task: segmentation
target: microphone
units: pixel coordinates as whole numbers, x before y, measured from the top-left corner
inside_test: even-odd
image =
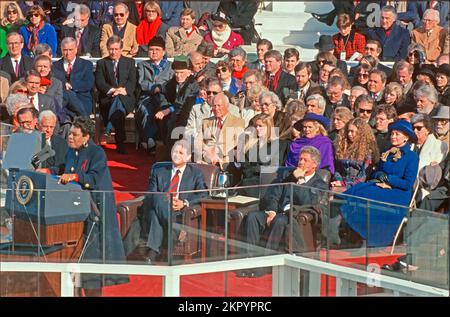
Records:
[[[34,155],[31,160],[31,163],[36,170],[38,168],[40,164],[44,162],[51,157],[55,156],[55,152],[47,143],[42,150]]]

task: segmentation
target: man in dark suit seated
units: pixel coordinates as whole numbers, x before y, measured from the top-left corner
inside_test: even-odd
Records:
[[[287,185],[284,186],[280,185],[267,190],[265,195],[260,202],[260,210],[251,212],[248,215],[245,229],[249,255],[256,254],[259,252],[253,250],[255,245],[260,244],[261,235],[265,230],[270,231],[267,240],[264,246],[265,249],[279,251],[282,244],[282,241],[288,224],[291,198],[291,187]],[[312,205],[318,204],[321,194],[320,190],[328,190],[328,185],[316,172],[320,164],[321,158],[320,152],[314,147],[310,146],[304,146],[300,152],[298,165],[296,169],[290,172],[286,175],[282,175],[273,183],[292,183],[320,189],[316,191],[310,188],[299,186],[293,187],[293,202],[294,206]],[[256,277],[269,273],[265,270],[243,270],[238,273],[239,277]]]
[[[47,144],[55,151],[55,155],[51,157],[42,163],[42,168],[48,168],[61,166],[64,162],[66,153],[68,148],[67,141],[58,135],[55,135],[54,132],[57,122],[57,117],[52,111],[48,110],[44,110],[39,114],[38,127],[39,131],[45,134],[45,139]]]
[[[256,69],[265,72],[265,69],[264,56],[266,52],[273,49],[273,44],[267,39],[260,39],[256,44],[257,60],[254,61],[250,63],[247,63],[247,68],[250,69]]]
[[[149,227],[149,231],[147,243],[148,250],[146,261],[149,264],[154,264],[161,252],[161,248],[163,244],[164,235],[167,230],[170,210],[170,205],[172,205],[173,211],[173,219],[177,218],[182,215],[185,208],[197,204],[201,198],[207,195],[206,191],[201,192],[179,193],[183,191],[202,190],[207,188],[201,171],[193,166],[187,164],[191,158],[189,143],[183,139],[175,142],[171,152],[172,166],[161,167],[153,171],[150,180],[147,191],[153,193],[167,193],[165,194],[150,194],[145,197],[143,208],[144,212],[144,217],[148,219]],[[183,230],[178,230],[178,235],[174,236],[179,241],[183,241],[187,233]],[[172,202],[169,201],[172,196]]]
[[[297,84],[294,76],[282,70],[282,65],[283,59],[282,55],[279,51],[271,50],[265,53],[264,58],[266,70],[266,77],[265,86],[271,91],[275,92],[280,99],[283,105],[285,105],[288,96],[290,92],[296,89]]]
[[[106,127],[106,133],[110,133],[114,126],[115,132],[115,140],[117,147],[116,151],[120,154],[127,154],[123,143],[126,139],[125,128],[125,119],[126,115],[134,110],[136,104],[135,93],[137,77],[135,63],[134,59],[123,56],[122,51],[123,46],[121,37],[113,34],[107,41],[108,56],[98,61],[96,65],[95,77],[95,81],[98,92],[99,103],[101,115]]]
[[[328,84],[326,90],[327,97],[327,101],[325,109],[324,116],[331,120],[332,114],[336,108],[341,106],[346,107],[350,109],[350,103],[346,94],[344,94],[344,86],[345,84],[343,78],[336,76],[334,76],[329,79]]]
[[[26,72],[33,69],[33,59],[27,56],[22,55],[22,49],[24,44],[24,40],[21,34],[14,32],[12,32],[7,35],[6,39],[6,43],[8,51],[7,55],[0,59],[0,70],[1,70],[9,74],[11,79],[10,84],[25,76]]]
[[[55,76],[64,83],[63,92],[63,106],[68,116],[72,119],[78,116],[85,117],[89,117],[92,112],[93,103],[92,94],[92,90],[94,87],[94,80],[93,65],[90,61],[77,57],[77,43],[75,39],[70,37],[62,39],[61,46],[63,56],[64,57],[54,63]]]
[[[376,40],[380,42],[382,46],[382,54],[380,60],[383,61],[397,61],[402,59],[406,59],[408,51],[407,50],[410,43],[410,36],[409,31],[396,24],[397,14],[395,8],[389,5],[382,8],[380,16],[380,27],[372,28],[368,30],[368,39]]]
[[[73,25],[63,25],[61,29],[60,36],[61,42],[65,37],[70,37],[76,39],[77,52],[76,53],[77,55],[82,56],[100,57],[100,50],[99,46],[100,38],[100,28],[97,26],[90,23],[90,16],[91,12],[88,6],[84,4],[79,4],[79,13],[75,10],[75,16]],[[59,52],[60,54],[63,52]]]
[[[312,69],[310,63],[305,62],[301,62],[296,65],[294,69],[297,86],[295,90],[290,94],[290,98],[302,100],[304,103],[308,97],[313,94],[317,93],[321,94],[325,94],[319,85],[311,80],[312,73]]]
[[[27,88],[27,96],[30,102],[38,112],[45,110],[50,110],[56,114],[58,118],[60,124],[65,123],[65,114],[61,107],[57,106],[54,98],[49,96],[45,94],[40,93],[41,80],[41,76],[39,72],[33,69],[27,72],[25,76],[25,81]]]

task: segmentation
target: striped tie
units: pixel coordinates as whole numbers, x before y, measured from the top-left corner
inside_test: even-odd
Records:
[[[169,189],[167,196],[168,199],[170,197],[170,193],[173,193],[177,191],[180,178],[179,173],[180,175],[180,170],[177,169],[175,174],[172,179],[170,184]]]

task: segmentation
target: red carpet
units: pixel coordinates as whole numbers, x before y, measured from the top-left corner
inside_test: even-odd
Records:
[[[272,276],[268,275],[258,278],[237,278],[234,273],[227,273],[227,281],[225,281],[225,273],[212,273],[199,275],[185,276],[181,278],[180,295],[196,297],[203,296],[212,296],[216,297],[229,296],[261,297],[272,296]],[[136,197],[134,192],[146,191],[147,187],[150,168],[155,158],[142,150],[136,151],[133,144],[125,144],[129,155],[123,155],[115,153],[115,144],[103,144],[108,160],[108,164],[112,176],[114,190],[121,191],[115,194],[116,203]],[[125,297],[157,297],[162,296],[162,277],[156,276],[130,276],[130,283],[122,285],[112,286],[103,288],[103,296],[112,297],[120,296]],[[365,265],[365,257],[350,257],[348,253],[340,251],[332,251],[330,255],[330,262],[346,266]],[[380,265],[395,262],[399,254],[391,256],[386,252],[376,254],[371,254],[368,263],[376,263]],[[326,276],[322,276],[321,296],[335,296],[335,279],[330,277],[326,286]],[[358,294],[375,292],[377,288],[367,289],[361,285],[358,289]],[[325,252],[321,251],[321,259],[326,261]]]

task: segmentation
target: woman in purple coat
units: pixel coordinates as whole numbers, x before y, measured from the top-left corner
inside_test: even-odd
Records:
[[[287,158],[285,162],[285,166],[297,166],[299,157],[300,150],[305,146],[313,146],[318,149],[321,155],[321,162],[319,168],[322,169],[328,169],[333,175],[335,171],[333,147],[331,140],[327,136],[327,132],[329,125],[329,121],[326,117],[312,113],[308,113],[302,120],[297,121],[294,125],[294,129],[298,130],[301,134],[301,137],[292,142],[290,146]]]

